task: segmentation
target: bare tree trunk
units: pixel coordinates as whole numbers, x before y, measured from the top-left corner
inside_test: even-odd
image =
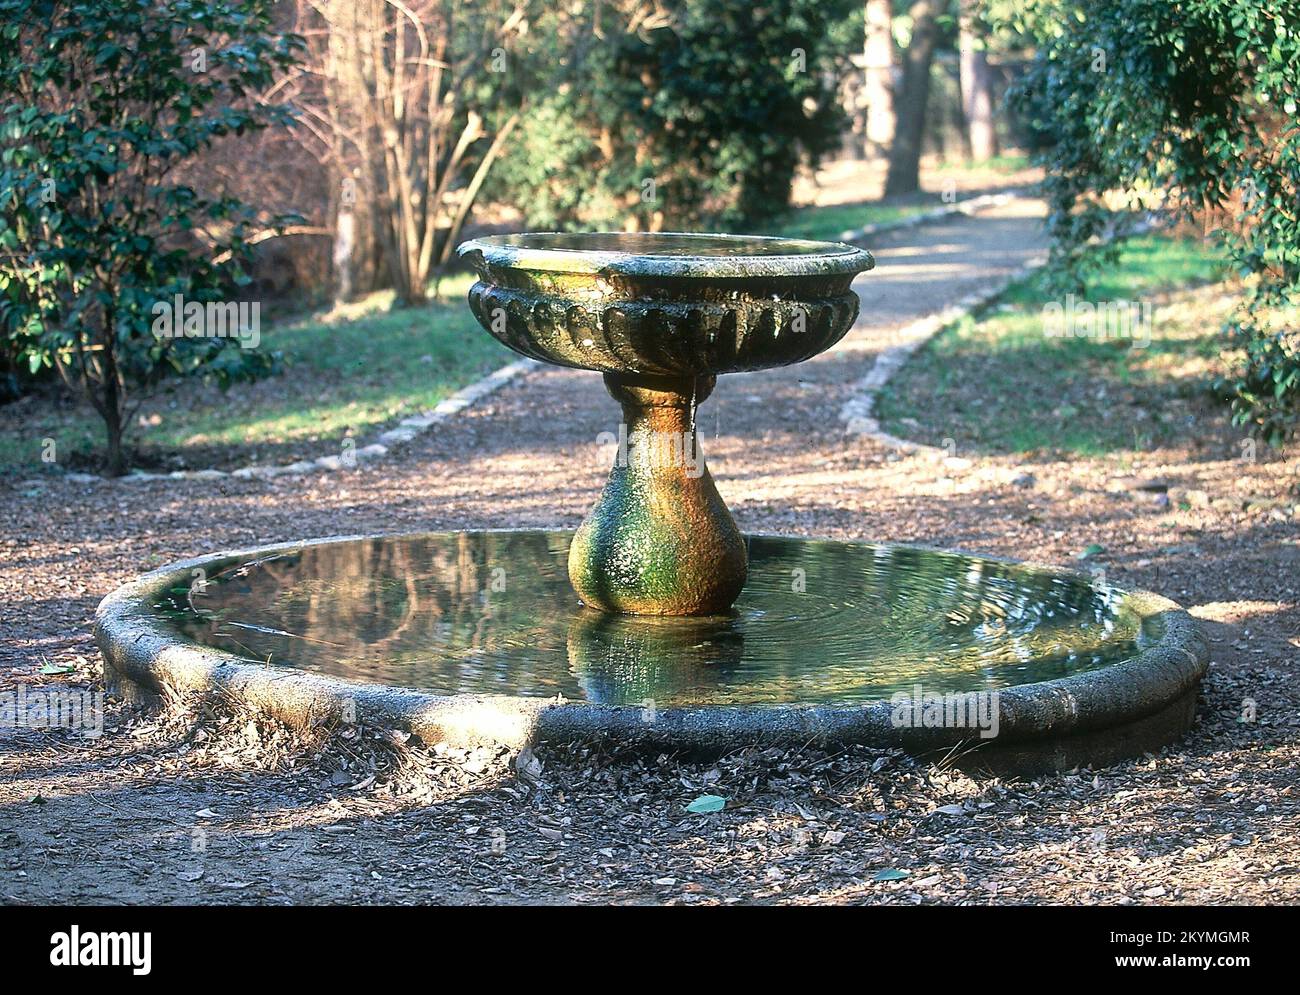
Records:
[[[341,303],[350,301],[355,293],[354,286],[353,259],[356,241],[356,216],[352,205],[341,204],[337,215],[333,259],[335,274],[335,301]]]
[[[912,21],[912,38],[904,55],[901,94],[896,106],[898,117],[896,135],[891,147],[885,194],[891,196],[913,193],[919,189],[919,165],[930,86],[930,74],[937,37],[936,17],[940,7],[938,0],[914,0],[909,11]]]
[[[320,115],[337,193],[336,235],[333,256],[336,302],[348,302],[358,293],[378,289],[383,242],[374,206],[373,173],[367,161],[371,155],[369,129],[362,126],[361,108],[365,107],[367,90],[359,49],[362,45],[362,4],[345,0],[322,0],[314,7],[324,26],[323,43],[318,55],[324,102]]]
[[[865,65],[863,101],[867,108],[866,131],[866,152],[869,157],[881,156],[887,153],[894,140],[896,124],[893,87],[893,42],[891,28],[892,0],[866,0],[864,57]]]
[[[333,271],[340,300],[388,281],[402,305],[424,304],[433,269],[447,262],[491,165],[500,155],[520,115],[500,112],[505,87],[489,84],[491,73],[508,73],[512,46],[527,33],[533,0],[343,0],[299,0],[300,19],[309,26],[311,58],[299,102],[309,123],[309,142],[341,182],[353,181],[354,204],[337,204]]]
[[[127,473],[128,465],[123,445],[123,427],[120,413],[110,409],[105,419],[106,435],[106,456],[105,475],[111,477],[121,477]]]
[[[996,157],[998,149],[993,116],[992,81],[986,53],[973,29],[973,4],[966,2],[960,24],[959,41],[962,108],[965,117],[971,159],[977,163]]]
[[[129,467],[123,445],[124,417],[126,402],[124,385],[117,362],[116,315],[113,307],[104,307],[103,312],[104,329],[100,361],[103,393],[100,410],[106,427],[106,476],[119,477],[125,475]],[[94,383],[87,383],[88,390],[94,390]]]

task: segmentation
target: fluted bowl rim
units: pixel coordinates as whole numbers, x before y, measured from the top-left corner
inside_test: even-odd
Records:
[[[870,252],[847,243],[757,235],[681,232],[644,232],[638,233],[599,231],[595,232],[528,232],[492,235],[468,240],[457,248],[458,255],[471,261],[482,276],[491,268],[572,274],[711,279],[806,277],[852,275],[872,269],[876,263]],[[744,244],[766,246],[772,251],[734,251],[713,254],[686,252],[638,251],[609,248],[576,248],[544,244],[546,240],[589,240],[596,246],[603,240],[633,242],[644,239],[647,243],[686,239],[714,242],[721,250],[730,244],[737,250]]]

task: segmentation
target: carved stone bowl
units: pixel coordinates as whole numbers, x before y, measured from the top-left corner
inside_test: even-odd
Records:
[[[848,245],[772,237],[667,233],[533,233],[487,237],[465,243],[458,250],[474,264],[480,278],[469,294],[469,304],[483,326],[500,341],[521,354],[553,364],[612,373],[691,377],[762,369],[802,362],[831,346],[847,332],[858,314],[858,298],[849,286],[856,274],[875,265],[869,253]]]

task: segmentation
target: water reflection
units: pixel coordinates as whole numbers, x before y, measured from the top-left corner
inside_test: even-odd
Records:
[[[570,671],[587,700],[616,703],[655,701],[716,701],[713,691],[720,683],[733,682],[744,661],[745,633],[737,619],[667,618],[610,614],[586,608],[576,614],[568,630],[568,659]]]
[[[1118,610],[1116,597],[1079,579],[953,554],[899,547],[752,537],[749,581],[731,616],[711,619],[669,619],[605,615],[580,606],[566,579],[568,532],[461,533],[328,544],[234,565],[215,572],[201,593],[178,589],[159,608],[189,638],[274,666],[294,667],[359,680],[450,692],[505,693],[623,703],[768,703],[878,700],[920,684],[928,691],[988,690],[1090,670],[1133,656],[1139,636],[1135,619]]]

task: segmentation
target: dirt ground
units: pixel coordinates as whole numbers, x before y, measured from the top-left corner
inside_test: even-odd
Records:
[[[711,469],[743,529],[918,542],[1079,567],[1076,553],[1095,542],[1110,583],[1154,589],[1183,603],[1204,623],[1214,651],[1195,729],[1176,747],[1132,763],[1023,781],[980,779],[889,753],[750,750],[713,762],[613,755],[578,745],[510,759],[356,733],[302,737],[226,706],[195,714],[182,702],[148,714],[110,703],[103,736],[0,728],[0,900],[13,903],[420,903],[1293,903],[1300,899],[1297,775],[1300,758],[1300,526],[1295,459],[1271,454],[1249,462],[1227,434],[1188,438],[1151,453],[1033,464],[972,452],[956,464],[892,454],[846,433],[837,413],[893,327],[949,303],[1018,266],[1041,247],[1035,205],[1021,202],[988,214],[927,226],[878,243],[880,268],[862,278],[863,320],[840,348],[798,368],[725,378],[700,414]],[[117,584],[165,562],[215,549],[342,533],[476,527],[576,525],[600,488],[596,438],[618,415],[593,374],[547,369],[533,373],[383,460],[355,470],[265,481],[0,482],[0,692],[39,686],[94,688],[99,677],[89,624],[97,601]],[[704,792],[729,799],[723,812],[694,816],[684,806]],[[1134,485],[1132,477],[1165,481],[1169,503]]]

